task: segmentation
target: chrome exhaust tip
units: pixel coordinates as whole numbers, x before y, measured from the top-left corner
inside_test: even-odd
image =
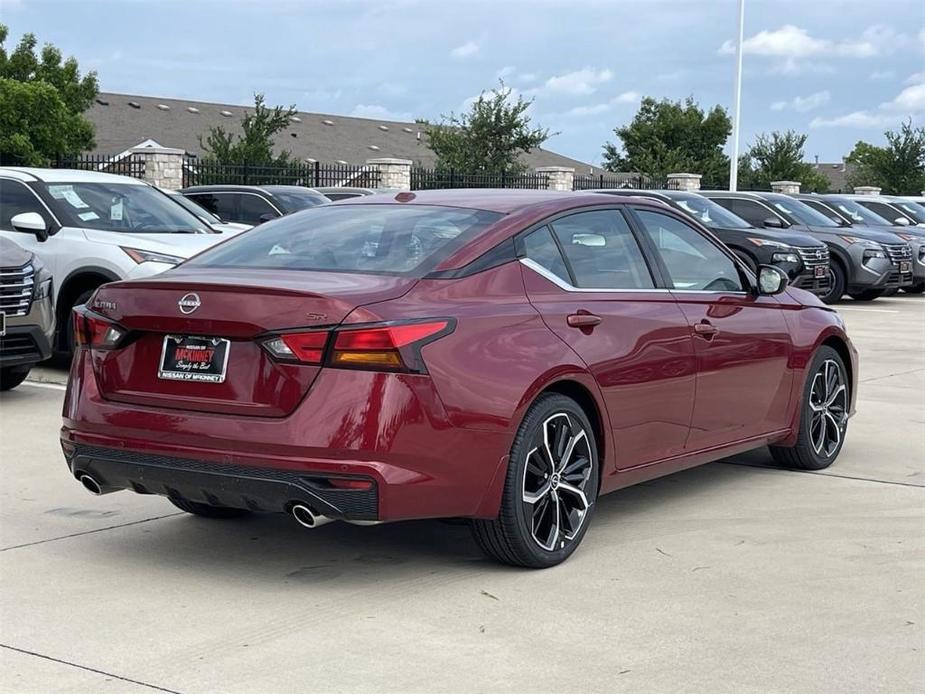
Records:
[[[290,513],[295,520],[302,526],[306,528],[313,529],[325,524],[332,522],[333,519],[327,517],[316,513],[309,507],[300,503],[291,506]]]
[[[81,474],[78,479],[80,483],[87,491],[95,496],[99,496],[104,493],[102,488],[98,481],[89,474]]]

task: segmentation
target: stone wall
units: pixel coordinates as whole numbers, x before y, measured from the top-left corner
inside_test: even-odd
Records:
[[[183,187],[183,168],[185,157],[185,151],[181,149],[160,147],[138,147],[131,150],[131,155],[134,159],[143,161],[145,165],[144,180],[157,186],[169,190],[177,190]]]

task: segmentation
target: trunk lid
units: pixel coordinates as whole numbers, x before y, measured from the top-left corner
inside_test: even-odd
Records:
[[[181,267],[153,278],[110,284],[100,289],[89,308],[130,331],[121,348],[112,351],[92,350],[92,361],[102,394],[109,400],[161,407],[253,416],[278,417],[288,415],[305,396],[321,367],[274,361],[255,338],[269,332],[292,328],[334,327],[357,307],[399,297],[415,285],[415,278],[343,273],[215,268],[186,271]],[[223,382],[211,382],[170,380],[159,376],[167,336],[218,338],[229,341]]]

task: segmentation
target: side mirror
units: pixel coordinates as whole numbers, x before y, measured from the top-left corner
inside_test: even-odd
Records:
[[[17,231],[34,234],[39,242],[45,242],[49,237],[49,231],[48,226],[40,214],[33,212],[26,212],[15,215],[11,219],[11,225]]]
[[[840,217],[832,215],[834,216],[830,216],[830,219],[837,224],[842,227],[850,226],[850,223],[846,220]]]
[[[910,224],[910,220],[905,217],[897,217],[894,221],[896,225],[903,226],[909,226]]]
[[[787,274],[781,269],[775,266],[769,265],[760,265],[758,271],[758,293],[761,295],[773,295],[780,294],[787,287],[789,280]]]
[[[770,217],[762,221],[765,228],[784,228],[784,223],[780,218],[776,217]]]
[[[266,222],[271,221],[279,217],[278,215],[272,212],[268,212],[261,215],[258,219],[258,224],[262,224]]]

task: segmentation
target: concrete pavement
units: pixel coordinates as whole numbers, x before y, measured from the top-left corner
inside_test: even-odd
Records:
[[[427,521],[362,528],[338,524],[307,532],[282,516],[211,522],[179,513],[163,499],[120,493],[94,499],[68,477],[56,439],[62,393],[53,386],[25,385],[0,400],[0,582],[0,690],[23,692],[143,691],[206,692],[409,692],[506,691],[913,692],[925,681],[925,338],[925,299],[903,296],[866,305],[847,301],[842,310],[862,358],[859,415],[851,422],[846,447],[833,469],[817,474],[771,469],[767,452],[759,451],[604,496],[583,547],[564,565],[541,573],[503,568],[483,559],[462,526]]]

